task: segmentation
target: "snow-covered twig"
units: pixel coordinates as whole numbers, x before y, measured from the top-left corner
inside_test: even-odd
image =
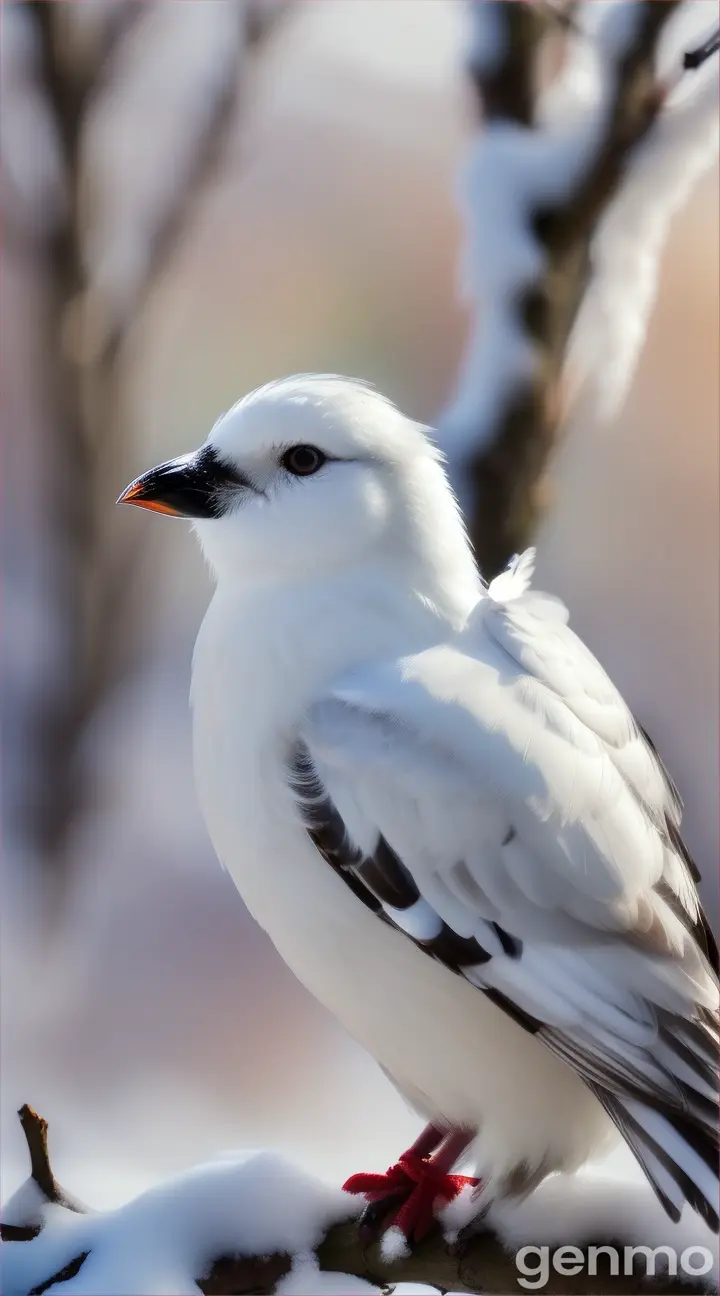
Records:
[[[20,1113],[31,1154],[31,1176],[4,1207],[2,1272],[4,1296],[61,1291],[67,1296],[184,1296],[188,1293],[305,1296],[351,1292],[387,1293],[402,1283],[421,1283],[456,1292],[523,1291],[516,1256],[523,1245],[556,1247],[570,1235],[584,1253],[622,1237],[657,1248],[667,1239],[669,1224],[654,1199],[640,1206],[627,1184],[609,1189],[588,1180],[571,1207],[551,1183],[521,1207],[507,1207],[485,1220],[483,1229],[461,1245],[451,1242],[469,1205],[458,1200],[452,1215],[412,1253],[390,1260],[376,1247],[362,1249],[356,1229],[357,1199],[319,1181],[268,1151],[228,1154],[158,1185],[113,1211],[92,1213],[69,1197],[55,1180],[47,1153],[45,1122],[25,1106]],[[583,1277],[574,1277],[573,1292],[614,1296],[639,1290],[639,1266],[621,1276],[589,1265]],[[642,1290],[668,1294],[688,1291],[681,1279],[666,1273],[651,1277]],[[543,1290],[549,1296],[568,1290],[564,1274],[551,1266]],[[698,1225],[694,1218],[675,1247],[698,1247]]]
[[[614,380],[617,400],[631,372],[652,299],[658,255],[670,217],[714,152],[713,110],[709,94],[666,112],[667,88],[656,72],[656,53],[667,22],[680,7],[678,0],[636,0],[604,6],[586,6],[596,19],[594,32],[578,30],[582,9],[566,32],[568,55],[563,73],[544,96],[537,89],[538,56],[555,6],[477,0],[472,9],[474,26],[470,70],[485,120],[465,165],[464,190],[467,237],[463,285],[473,307],[471,333],[454,398],[440,423],[440,435],[469,520],[471,534],[483,573],[490,579],[530,543],[542,511],[547,460],[558,439],[565,401],[563,390],[569,340],[588,289],[593,284],[574,354],[592,362],[600,390]],[[634,256],[628,273],[628,239]]]
[[[30,1160],[31,1178],[39,1193],[45,1201],[59,1206],[74,1213],[86,1213],[87,1208],[69,1194],[58,1184],[51,1167],[47,1141],[47,1121],[26,1104],[17,1112],[26,1139]],[[39,1231],[39,1225],[35,1231]]]

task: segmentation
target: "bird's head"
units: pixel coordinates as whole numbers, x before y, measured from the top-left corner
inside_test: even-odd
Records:
[[[160,465],[138,478],[124,491],[119,500],[194,521],[201,545],[219,580],[259,582],[292,579],[378,562],[386,568],[395,562],[409,568],[445,565],[457,579],[476,586],[477,578],[456,505],[437,450],[425,431],[367,385],[333,376],[300,375],[273,382],[247,395],[220,418],[200,450]]]

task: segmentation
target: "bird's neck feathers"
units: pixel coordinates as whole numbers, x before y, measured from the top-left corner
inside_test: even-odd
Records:
[[[482,586],[454,497],[438,461],[430,457],[410,467],[401,485],[403,502],[376,545],[352,566],[333,568],[331,552],[318,569],[274,580],[219,570],[216,590],[196,645],[193,675],[193,702],[197,713],[207,709],[212,696],[216,713],[229,701],[242,707],[245,721],[252,719],[258,737],[261,729],[284,730],[296,723],[313,700],[342,674],[377,660],[408,655],[443,641],[463,626],[482,594]]]
[[[192,698],[196,716],[211,711],[221,725],[223,708],[240,714],[249,737],[288,735],[309,704],[345,672],[384,658],[403,656],[442,641],[466,618],[476,600],[472,587],[433,588],[433,579],[416,588],[391,571],[367,567],[328,578],[327,574],[282,586],[245,587],[220,579],[199,634],[194,656]]]
[[[460,509],[443,468],[437,458],[427,457],[414,464],[405,486],[406,506],[403,517],[403,532],[398,544],[398,551],[405,554],[407,580],[420,594],[430,602],[451,629],[456,630],[463,626],[470,611],[484,595],[484,587],[477,568]]]

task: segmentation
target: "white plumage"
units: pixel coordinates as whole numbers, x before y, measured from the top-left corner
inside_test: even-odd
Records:
[[[567,627],[563,605],[530,589],[532,555],[524,555],[485,589],[477,572],[439,456],[425,432],[365,386],[332,377],[302,376],[269,385],[241,401],[215,426],[201,454],[138,479],[124,498],[192,516],[218,584],[197,641],[192,690],[199,797],[215,847],[252,912],[300,980],[375,1057],[418,1110],[441,1128],[475,1130],[473,1152],[485,1199],[506,1192],[526,1192],[549,1171],[575,1169],[622,1131],[673,1217],[687,1200],[717,1228],[716,1108],[717,983],[706,954],[712,942],[697,899],[695,872],[679,836],[680,800],[651,744],[592,655]]]

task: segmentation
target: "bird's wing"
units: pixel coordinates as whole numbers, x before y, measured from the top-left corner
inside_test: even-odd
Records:
[[[697,875],[679,836],[680,798],[652,746],[596,660],[568,628],[563,606],[528,590],[527,562],[494,583],[457,641],[346,679],[311,709],[293,760],[293,780],[308,830],[324,856],[364,901],[418,946],[478,987],[578,1072],[597,1094],[629,1142],[668,1211],[676,1218],[685,1198],[717,1229],[717,982],[707,955],[713,942],[694,886]]]

